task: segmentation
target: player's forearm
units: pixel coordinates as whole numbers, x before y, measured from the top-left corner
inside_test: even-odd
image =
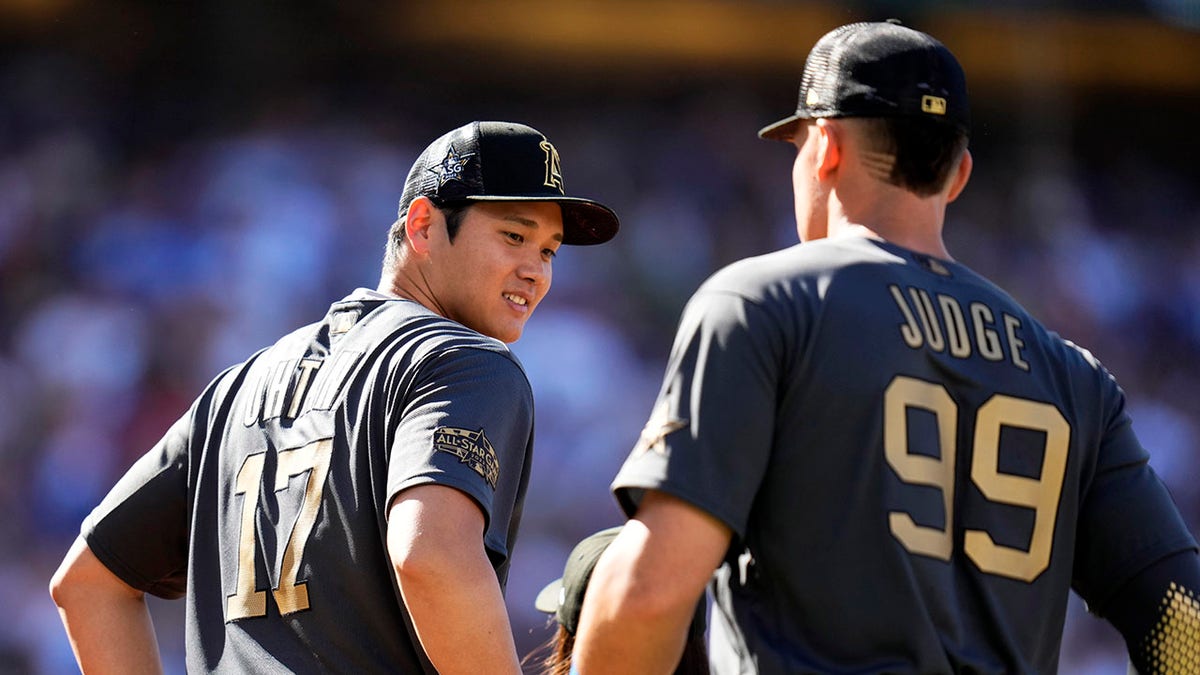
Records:
[[[639,587],[635,576],[627,573],[619,558],[606,561],[603,556],[592,575],[573,655],[573,661],[586,675],[649,673],[670,673],[675,669],[682,653],[688,625],[695,606],[695,599],[670,598],[649,588]]]
[[[582,672],[592,675],[604,673],[670,673],[676,668],[683,650],[689,625],[705,585],[727,549],[732,534],[728,527],[707,513],[671,495],[652,490],[647,492],[635,516],[625,526],[599,559],[591,577],[582,610],[574,657]]]
[[[494,571],[484,555],[477,559],[447,561],[446,565],[419,567],[412,565],[399,573],[401,591],[423,648],[440,673],[520,673],[520,667],[504,602]]]
[[[678,621],[662,617],[647,617],[643,613],[625,611],[616,608],[591,624],[576,640],[573,661],[581,672],[589,675],[664,674],[673,672],[681,657],[686,635],[686,622],[681,626]]]
[[[88,674],[161,673],[162,668],[151,617],[142,593],[124,584],[95,558],[82,540],[78,539],[52,580],[50,589],[82,673]]]

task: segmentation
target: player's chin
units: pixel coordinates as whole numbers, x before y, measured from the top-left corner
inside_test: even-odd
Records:
[[[480,331],[485,334],[506,343],[513,343],[520,339],[523,333],[527,317],[523,317],[519,319],[497,322],[489,326],[488,330]]]

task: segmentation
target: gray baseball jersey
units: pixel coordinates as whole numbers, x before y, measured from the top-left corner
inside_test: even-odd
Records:
[[[84,522],[83,535],[96,556],[131,586],[165,597],[187,596],[186,648],[188,670],[236,672],[432,672],[401,599],[386,549],[387,507],[407,487],[433,483],[460,489],[477,503],[487,519],[484,543],[503,588],[519,523],[532,452],[533,398],[525,372],[505,345],[434,314],[418,304],[361,290],[332,306],[323,320],[298,330],[219,376],[152,450],[139,460]]]
[[[1101,605],[1132,574],[1164,556],[1196,545],[1133,432],[1122,389],[1092,355],[1048,331],[1002,290],[961,265],[924,256],[881,241],[852,237],[807,243],[734,264],[713,276],[693,296],[683,314],[660,394],[642,437],[612,484],[619,502],[632,515],[645,488],[668,492],[710,513],[734,530],[733,543],[715,579],[710,654],[719,673],[1055,673],[1070,588],[1090,603]]]

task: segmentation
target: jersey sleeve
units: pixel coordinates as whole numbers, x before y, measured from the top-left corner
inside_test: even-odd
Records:
[[[1103,614],[1121,633],[1126,642],[1131,665],[1142,675],[1200,672],[1200,559],[1194,551],[1173,554],[1142,570],[1126,583],[1103,609]]]
[[[196,410],[195,406],[175,424],[151,450],[139,458],[84,521],[81,532],[92,553],[111,571],[132,587],[157,596],[171,599],[181,597],[186,589],[187,559],[187,537],[188,453],[191,422]]]
[[[700,291],[689,302],[682,317],[660,392],[650,417],[638,441],[611,485],[626,515],[633,516],[646,489],[659,490],[689,502],[725,523],[741,537],[771,453],[778,381],[783,343],[780,330],[762,306],[736,293],[719,290]]]
[[[486,523],[485,544],[494,557],[507,558],[510,545],[508,534],[527,476],[533,429],[533,394],[526,375],[516,362],[501,352],[477,348],[457,348],[439,352],[422,363],[402,409],[396,412],[400,418],[391,446],[388,473],[388,504],[404,489],[432,483],[458,489],[472,498],[483,512]]]
[[[1073,588],[1087,601],[1090,608],[1103,608],[1117,589],[1135,574],[1160,559],[1182,551],[1195,550],[1196,543],[1166,487],[1148,463],[1149,455],[1135,435],[1130,417],[1126,411],[1124,394],[1101,366],[1099,374],[1106,378],[1108,420],[1099,449],[1096,471],[1083,497],[1078,524]]]

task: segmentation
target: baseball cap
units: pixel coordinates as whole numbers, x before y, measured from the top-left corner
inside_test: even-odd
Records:
[[[538,593],[535,600],[535,606],[539,611],[554,614],[556,621],[572,635],[576,633],[585,592],[596,563],[611,542],[622,529],[618,526],[599,531],[581,540],[572,550],[567,560],[562,577],[551,582]]]
[[[581,610],[589,581],[598,560],[609,545],[621,531],[622,527],[618,526],[599,531],[581,540],[572,550],[565,565],[562,577],[551,582],[542,589],[535,598],[535,606],[538,610],[555,616],[556,621],[572,635],[577,633]],[[697,605],[689,630],[691,636],[702,636],[706,628],[705,614],[707,607],[706,599],[702,597]]]
[[[764,139],[789,140],[798,120],[827,117],[919,117],[951,124],[967,133],[970,127],[969,106],[964,73],[956,58],[942,43],[927,34],[907,27],[892,19],[887,21],[854,23],[837,28],[820,38],[808,55],[800,85],[796,113],[759,130],[758,135]]]
[[[494,121],[474,121],[447,133],[431,143],[415,161],[407,177],[399,206],[399,217],[404,218],[413,200],[424,195],[440,206],[485,201],[549,201],[559,203],[562,209],[565,244],[586,245],[603,243],[611,239],[619,229],[619,220],[611,209],[593,200],[566,195],[558,152],[542,133],[524,124]]]

